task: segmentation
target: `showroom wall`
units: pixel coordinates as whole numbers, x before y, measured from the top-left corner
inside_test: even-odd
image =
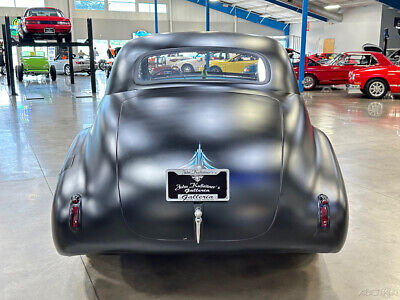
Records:
[[[309,53],[322,52],[323,48],[323,40],[331,38],[335,40],[335,52],[353,51],[362,50],[362,45],[366,43],[373,43],[378,44],[380,39],[382,16],[382,4],[377,4],[375,5],[346,9],[343,14],[343,20],[341,23],[335,22],[310,22],[309,30],[307,33],[307,45],[306,52]],[[301,36],[301,24],[292,24],[290,30],[290,35]]]
[[[92,18],[94,26],[94,39],[118,40],[131,39],[132,33],[138,30],[145,30],[150,32],[154,32],[154,13],[107,11],[107,0],[105,10],[81,10],[75,9],[74,0],[45,0],[45,5],[47,6],[60,8],[66,15],[72,17],[73,23],[73,36],[74,40],[87,38],[86,23],[86,18]],[[159,13],[159,32],[169,32],[172,26],[172,31],[196,31],[205,30],[205,7],[183,0],[159,0],[158,4],[167,4],[167,13]],[[236,28],[238,32],[258,34],[269,36],[282,36],[284,32],[261,25],[238,19]],[[235,27],[234,17],[212,10],[210,11],[211,25],[211,30],[220,31],[234,31]],[[1,21],[7,15],[14,17],[20,15],[24,12],[25,8],[8,8],[0,7],[0,15]],[[137,3],[155,3],[150,0],[136,0]],[[171,8],[168,6],[172,4]]]

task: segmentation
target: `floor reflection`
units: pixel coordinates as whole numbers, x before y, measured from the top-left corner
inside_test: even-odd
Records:
[[[97,273],[92,277],[95,287],[101,298],[107,298],[112,290],[114,297],[123,297],[132,293],[137,295],[144,294],[151,298],[155,298],[169,296],[175,299],[186,299],[195,297],[204,298],[213,297],[227,299],[248,297],[252,295],[257,298],[264,297],[272,297],[280,295],[288,295],[288,291],[296,295],[297,299],[304,299],[311,294],[315,300],[319,298],[319,284],[318,255],[312,254],[253,254],[251,255],[195,255],[173,256],[139,255],[120,255],[110,256],[98,255],[87,257],[87,264],[90,271]],[[121,279],[125,288],[119,290],[117,286],[121,284]],[[309,291],[310,285],[318,288]]]

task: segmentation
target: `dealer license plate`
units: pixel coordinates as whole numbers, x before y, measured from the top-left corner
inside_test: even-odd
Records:
[[[44,28],[44,33],[55,33],[55,29],[53,28]]]
[[[171,169],[166,171],[166,197],[167,201],[177,201],[200,202],[208,202],[229,201],[229,169]]]

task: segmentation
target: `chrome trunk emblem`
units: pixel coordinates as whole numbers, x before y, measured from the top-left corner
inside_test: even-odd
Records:
[[[202,214],[202,211],[200,207],[196,207],[195,210],[194,214],[195,218],[196,234],[196,240],[199,245],[201,232]]]

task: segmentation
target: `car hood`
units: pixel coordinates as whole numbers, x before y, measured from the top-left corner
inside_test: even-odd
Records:
[[[217,169],[230,169],[230,201],[222,203],[204,203],[202,240],[242,240],[256,237],[267,232],[272,223],[277,209],[281,183],[282,145],[282,119],[279,101],[262,95],[234,92],[213,92],[212,87],[207,87],[208,91],[184,88],[172,91],[165,89],[155,89],[139,92],[136,98],[125,101],[122,107],[119,120],[117,144],[117,175],[122,209],[126,222],[135,233],[147,238],[166,240],[194,240],[193,219],[194,206],[192,202],[166,202],[166,169],[179,169],[189,162],[199,145],[210,160],[210,164]]]

